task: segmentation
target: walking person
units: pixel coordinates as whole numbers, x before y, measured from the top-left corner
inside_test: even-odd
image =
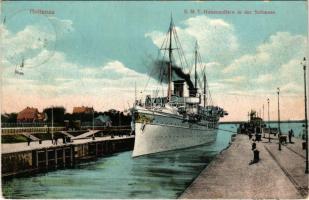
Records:
[[[294,134],[293,135],[293,130],[292,129],[288,132],[289,142],[290,143],[292,143],[292,138]]]
[[[249,136],[249,140],[253,139],[252,138],[252,135],[250,131],[248,135]]]
[[[253,139],[252,148],[251,150],[254,151],[256,148],[256,144],[254,140]]]
[[[249,165],[251,165],[259,162],[260,158],[259,157],[259,151],[256,149],[254,149],[253,152],[254,157],[253,160],[250,161]]]
[[[255,133],[255,141],[259,141],[257,142],[261,141],[261,135],[257,133]]]
[[[255,163],[259,162],[260,158],[259,157],[259,150],[257,150],[256,144],[254,140],[253,139],[252,148],[251,149],[253,153],[253,160],[250,161],[249,165],[255,164]]]
[[[27,138],[28,147],[29,146],[30,146],[31,139],[29,138]]]

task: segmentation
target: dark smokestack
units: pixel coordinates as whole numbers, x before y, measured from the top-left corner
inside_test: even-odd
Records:
[[[194,86],[192,80],[191,82],[190,75],[183,72],[181,68],[176,66],[172,66],[172,71],[175,72],[178,77],[184,79],[185,81],[188,85],[189,86],[189,90],[193,88],[194,88]]]
[[[189,90],[189,96],[192,97],[196,97],[197,92],[197,88],[192,88],[190,89]]]
[[[178,81],[173,81],[174,83],[174,95],[181,97],[183,97],[184,91],[184,82],[186,81],[182,80],[176,80]]]

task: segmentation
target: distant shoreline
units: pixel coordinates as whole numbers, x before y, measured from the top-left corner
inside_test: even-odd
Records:
[[[219,124],[238,124],[247,122],[249,121],[228,121],[224,122],[219,122]],[[304,123],[305,120],[282,120],[284,121],[280,121],[282,123]],[[277,123],[278,121],[272,121],[274,120],[270,121],[270,123]],[[268,121],[264,121],[267,123],[268,123]]]

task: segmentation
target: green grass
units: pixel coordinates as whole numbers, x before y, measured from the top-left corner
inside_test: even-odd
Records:
[[[82,131],[68,131],[68,133],[76,137],[77,136],[82,134],[88,131],[80,130]]]
[[[26,137],[22,135],[5,135],[1,136],[1,143],[13,143],[28,142],[27,137]],[[51,140],[52,136],[51,137],[51,133],[37,133],[33,134],[30,134],[37,138],[43,140]],[[86,132],[88,131],[77,131],[75,132],[69,132],[71,135],[76,136],[77,136]],[[65,135],[59,132],[55,132],[54,135],[55,138],[57,138],[61,139]]]
[[[34,133],[36,134],[31,134],[34,136],[42,140],[51,140],[51,134],[49,133]]]
[[[34,136],[42,140],[51,140],[52,136],[51,133],[34,133],[36,134],[31,134]],[[62,138],[63,134],[58,132],[55,132],[54,135],[54,137],[58,138]]]
[[[22,135],[5,135],[1,136],[1,143],[14,143],[27,142],[27,137],[26,137]]]

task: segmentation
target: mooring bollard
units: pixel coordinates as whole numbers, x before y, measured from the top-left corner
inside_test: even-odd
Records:
[[[302,142],[302,149],[305,150],[306,150],[307,147],[306,142]]]
[[[259,162],[260,158],[259,155],[259,151],[255,148],[253,151],[253,156],[254,156],[253,160],[250,161],[249,165],[251,165]]]

